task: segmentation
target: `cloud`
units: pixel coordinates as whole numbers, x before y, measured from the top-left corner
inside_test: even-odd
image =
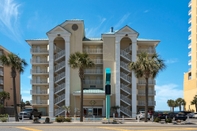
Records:
[[[120,27],[124,22],[126,20],[127,20],[130,15],[130,13],[128,13],[124,15],[114,27],[115,29]]]
[[[20,36],[21,38],[18,24],[19,13],[19,10],[18,10],[20,6],[21,5],[17,3],[13,0],[1,0],[0,5],[0,31],[7,36],[12,39],[16,41],[20,41]]]
[[[157,85],[155,86],[156,94],[155,98],[156,102],[156,110],[168,110],[170,109],[167,104],[167,100],[171,99],[176,100],[178,98],[183,98],[183,90],[179,89],[178,86],[179,85],[173,84],[168,84],[164,85]]]
[[[29,74],[28,79],[31,79],[33,77],[30,75]]]
[[[174,59],[169,59],[164,62],[167,64],[171,64],[179,62],[178,61],[178,59],[176,58],[172,58]]]
[[[98,26],[93,28],[87,29],[86,28],[87,32],[87,36],[95,36],[95,33],[99,32],[96,30],[100,29],[101,25],[106,21],[106,18],[100,18],[100,22]]]

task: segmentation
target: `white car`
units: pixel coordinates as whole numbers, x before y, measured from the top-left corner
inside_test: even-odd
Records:
[[[197,118],[197,113],[194,113],[193,118]]]
[[[146,118],[145,117],[145,111],[140,111],[136,116],[136,120],[140,119],[139,120]],[[151,120],[150,119],[150,114],[148,113],[147,119]]]

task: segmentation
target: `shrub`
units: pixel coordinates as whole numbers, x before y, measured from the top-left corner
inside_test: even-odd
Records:
[[[9,118],[5,117],[0,117],[1,122],[7,122],[7,119]]]
[[[157,116],[154,120],[154,122],[158,122],[162,120],[158,117]]]
[[[66,119],[65,117],[65,122],[71,122],[72,118],[71,117],[67,117]]]
[[[172,123],[172,119],[170,118],[168,118],[164,121],[167,123]]]
[[[57,116],[59,117],[56,117],[55,121],[58,122],[65,122],[65,117],[61,116]]]

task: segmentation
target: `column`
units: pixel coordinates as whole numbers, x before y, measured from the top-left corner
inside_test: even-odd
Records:
[[[120,40],[121,40],[120,36],[116,36],[116,40],[115,43],[116,41],[115,46],[115,58],[116,64],[115,71],[116,69],[115,78],[116,82],[115,85],[115,89],[116,87],[115,91],[116,95],[115,93],[115,101],[117,106],[120,106]],[[120,110],[118,110],[118,114],[120,114]]]
[[[64,37],[65,41],[65,76],[66,74],[65,79],[65,104],[66,106],[70,106],[70,67],[68,63],[68,62],[70,55],[70,40],[69,36],[65,36],[67,37]]]
[[[106,112],[106,107],[105,98],[103,101],[102,114],[103,118],[104,117],[106,113],[105,110]]]
[[[132,107],[132,118],[135,118],[137,113],[137,81],[136,77],[134,73],[134,71],[132,71],[132,103],[131,101]],[[132,40],[132,62],[135,62],[137,57],[137,39],[138,38],[134,37],[129,38]]]
[[[55,37],[51,36],[49,36],[49,116],[50,118],[54,117],[54,42],[53,44]]]

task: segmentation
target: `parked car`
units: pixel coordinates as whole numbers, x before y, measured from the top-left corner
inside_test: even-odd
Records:
[[[33,115],[35,115],[36,114],[39,118],[40,119],[42,115],[43,114],[36,109],[30,108],[22,110],[19,114],[19,119],[21,119],[23,118],[21,117],[26,118],[32,119]]]
[[[193,118],[197,118],[197,113],[194,113]]]
[[[139,117],[140,120],[145,118],[145,111],[141,111],[136,115],[136,119],[137,121]],[[151,120],[150,119],[150,114],[148,113],[147,119]]]
[[[166,119],[166,117],[168,114],[169,113],[159,112],[154,112],[153,115],[154,118],[158,118],[157,117],[161,119]]]
[[[181,120],[185,121],[187,118],[186,114],[185,114],[182,112],[172,112],[168,113],[167,117],[175,120],[176,121],[177,120]]]
[[[190,117],[191,119],[193,117],[193,113],[190,111],[179,111],[181,112],[185,114],[185,115]]]

